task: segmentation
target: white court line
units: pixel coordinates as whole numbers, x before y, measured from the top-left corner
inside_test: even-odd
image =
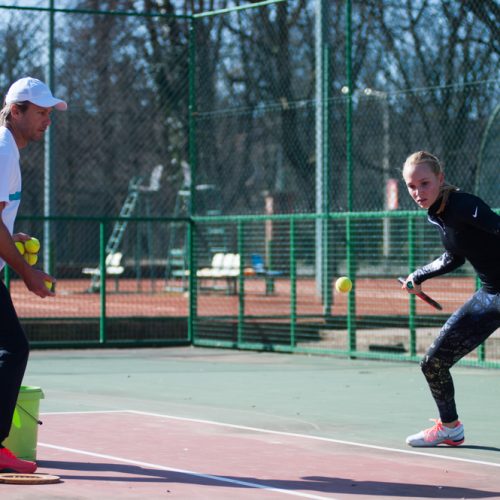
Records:
[[[93,410],[95,411],[90,410],[89,411],[85,411],[63,412],[46,412],[40,413],[40,416],[55,415],[68,415],[89,414],[97,414],[120,413],[126,413],[131,411],[129,410]]]
[[[89,456],[119,462],[130,464],[153,469],[179,473],[193,476],[205,479],[209,479],[217,482],[221,482],[233,484],[237,486],[242,486],[289,495],[318,500],[335,500],[334,497],[325,497],[267,486],[262,484],[233,479],[221,476],[200,473],[188,470],[169,467],[151,463],[128,459],[120,457],[60,446],[44,443],[37,443],[40,446],[66,452]]]
[[[45,413],[41,415],[68,415],[90,413],[130,413],[140,415],[205,424],[250,431],[306,439],[314,440],[333,443],[391,452],[448,460],[496,467],[500,468],[500,463],[491,462],[437,454],[394,448],[336,439],[332,438],[273,430],[239,425],[207,420],[182,417],[132,410],[115,410],[111,411],[77,412]]]
[[[413,451],[367,444],[368,443],[361,443],[317,436],[286,432],[238,425],[200,419],[181,417],[131,410],[126,410],[127,412],[142,415],[177,420],[207,424],[257,432],[264,433],[315,440],[360,447],[378,450],[385,451],[443,459],[496,467],[500,467],[500,463],[489,462],[450,456]]]

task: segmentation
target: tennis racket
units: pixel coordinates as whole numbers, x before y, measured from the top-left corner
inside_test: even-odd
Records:
[[[438,310],[442,310],[442,306],[436,301],[423,292],[419,292],[414,295],[416,295],[422,300],[434,308]],[[398,277],[398,282],[402,284],[404,284],[406,280],[402,277]],[[413,286],[412,283],[408,283],[407,286],[408,288],[412,289]]]
[[[27,485],[46,484],[50,484],[62,482],[59,476],[47,474],[35,474],[13,473],[0,473],[0,483],[13,484],[23,484]]]

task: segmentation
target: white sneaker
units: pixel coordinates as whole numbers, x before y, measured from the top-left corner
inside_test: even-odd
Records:
[[[459,421],[456,426],[457,427],[451,428],[445,427],[439,419],[430,419],[436,423],[433,427],[424,430],[416,434],[408,436],[406,439],[407,444],[413,447],[432,447],[441,444],[446,444],[452,446],[460,446],[464,441],[464,427]]]

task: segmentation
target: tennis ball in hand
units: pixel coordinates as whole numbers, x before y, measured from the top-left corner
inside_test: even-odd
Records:
[[[34,253],[32,253],[26,252],[23,257],[24,257],[25,261],[31,266],[35,265],[37,263],[38,259],[38,255]]]
[[[52,290],[53,287],[53,283],[52,282],[48,280],[44,280],[44,283],[47,288],[47,289]]]
[[[35,254],[40,250],[40,243],[38,239],[34,237],[33,237],[28,240],[24,242],[25,250],[30,253]]]
[[[352,288],[352,284],[351,280],[347,277],[342,277],[338,278],[335,284],[335,287],[338,292],[342,293],[346,293],[350,292]]]
[[[24,255],[25,253],[25,248],[23,242],[19,241],[17,241],[16,240],[15,245],[21,255]]]

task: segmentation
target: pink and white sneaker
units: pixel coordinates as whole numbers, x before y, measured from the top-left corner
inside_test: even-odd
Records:
[[[413,447],[432,447],[441,444],[445,444],[451,446],[460,446],[464,441],[464,427],[459,421],[454,428],[445,427],[439,419],[431,419],[431,421],[435,421],[435,425],[416,434],[408,436],[406,439],[407,444]]]

